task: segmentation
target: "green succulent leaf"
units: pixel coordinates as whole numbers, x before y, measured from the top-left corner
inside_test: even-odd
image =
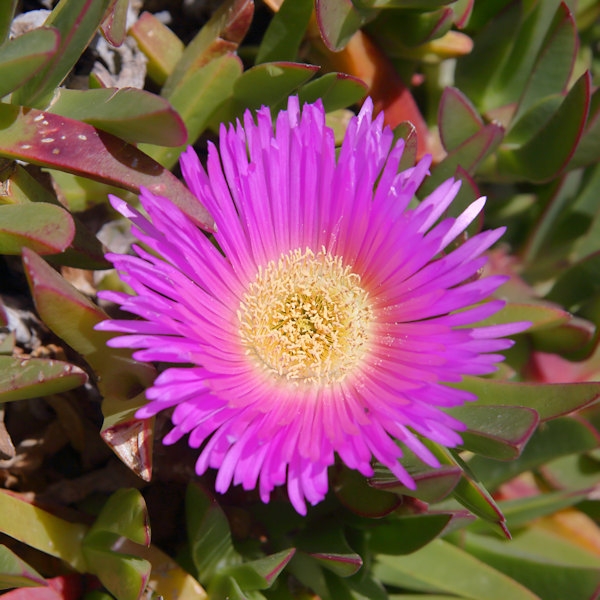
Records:
[[[558,109],[544,127],[523,145],[515,149],[501,148],[498,153],[497,169],[501,178],[522,179],[539,183],[551,180],[561,173],[570,160],[581,137],[588,113],[591,90],[591,77],[587,71],[573,86]]]
[[[166,168],[172,168],[176,163],[181,153],[188,144],[194,143],[207,128],[214,123],[214,116],[232,96],[235,83],[242,73],[243,68],[240,60],[235,55],[226,54],[199,68],[196,72],[185,79],[169,96],[169,100],[173,107],[181,117],[187,129],[187,142],[175,148],[166,148],[140,144],[139,148]]]
[[[357,3],[347,0],[316,0],[315,5],[316,18],[322,38],[328,49],[334,52],[342,50],[354,34],[369,20],[377,14],[368,8],[359,7]]]
[[[26,247],[41,254],[54,254],[64,251],[71,243],[75,234],[75,226],[69,213],[61,207],[51,204],[39,202],[35,203],[6,205],[0,206],[0,254],[21,254],[22,249]]]
[[[287,565],[294,555],[296,549],[292,548],[265,557],[230,567],[222,572],[232,577],[245,592],[249,591],[267,589],[271,587],[279,575]]]
[[[350,106],[360,101],[367,94],[367,86],[360,80],[354,77],[341,73],[328,73],[320,77],[303,85],[298,92],[300,104],[314,102],[320,99],[322,101],[325,112],[329,112]]]
[[[96,575],[108,591],[118,600],[139,600],[146,587],[150,574],[151,566],[149,562],[136,556],[121,554],[108,549],[104,549],[93,546],[83,545],[83,552],[90,572]]]
[[[148,61],[146,66],[148,75],[156,84],[163,85],[181,58],[185,47],[182,41],[165,25],[151,13],[143,12],[132,26],[129,32]]]
[[[530,408],[515,406],[495,406],[491,405],[479,406],[475,404],[448,409],[449,413],[467,426],[467,431],[460,433],[463,440],[462,447],[469,451],[499,460],[511,460],[519,456],[523,448],[534,432],[539,422],[538,412]]]
[[[40,28],[25,33],[18,37],[7,42],[0,47],[0,98],[22,86],[53,58],[59,46],[60,38],[58,31],[52,28]]]
[[[509,597],[513,600],[541,600],[535,594],[514,580],[463,550],[445,541],[437,539],[412,554],[400,556],[378,555],[374,569],[374,573],[383,583],[412,590],[432,593],[457,595],[461,598],[472,600],[504,600]]]
[[[34,569],[4,545],[0,545],[0,589],[6,589],[16,587],[22,588],[22,587],[45,586],[46,583],[43,577]]]
[[[468,533],[464,542],[465,549],[478,559],[506,574],[532,591],[545,600],[561,600],[568,598],[575,600],[583,600],[594,597],[600,583],[600,571],[597,554],[583,550],[580,546],[564,538],[546,531],[530,528],[519,533],[510,544],[488,537]]]
[[[389,519],[384,523],[375,526],[369,530],[369,547],[374,553],[389,555],[398,555],[411,554],[432,541],[443,533],[452,518],[452,513],[429,514],[400,516]]]
[[[105,38],[114,46],[119,47],[124,41],[127,34],[127,15],[129,4],[129,0],[112,0],[104,19],[101,24],[101,31]]]
[[[295,61],[299,48],[310,20],[314,4],[313,0],[286,0],[275,14],[262,38],[254,64],[276,61]]]
[[[61,0],[51,13],[46,21],[45,25],[55,27],[60,35],[60,44],[54,60],[14,94],[12,103],[39,108],[45,108],[55,90],[71,70],[95,34],[103,19],[111,0]]]
[[[479,456],[473,457],[469,462],[470,467],[484,482],[489,489],[495,489],[501,484],[524,472],[536,469],[557,458],[571,455],[575,455],[598,448],[599,438],[598,434],[589,424],[571,417],[564,417],[543,424],[534,434],[518,459],[508,462],[500,462]]]
[[[199,581],[204,583],[210,582],[213,577],[224,569],[241,563],[241,558],[233,546],[229,524],[225,515],[214,498],[198,485],[190,484],[187,489],[186,496],[186,517],[188,538],[193,562],[196,568]]]
[[[569,413],[584,407],[595,401],[600,396],[600,382],[584,383],[551,384],[517,383],[470,377],[466,377],[460,385],[456,386],[470,391],[477,395],[477,405],[504,405],[528,407],[535,410],[543,422]]]
[[[78,367],[68,363],[51,359],[33,358],[26,359],[8,356],[0,356],[0,402],[8,402],[60,393],[83,385],[88,379],[87,374]]]
[[[78,572],[86,572],[86,562],[82,554],[81,543],[87,530],[86,526],[64,520],[44,510],[25,500],[21,497],[6,490],[0,490],[0,530],[5,534],[27,545],[64,561]]]
[[[10,31],[10,27],[18,4],[18,0],[5,0],[0,7],[0,43],[2,43],[8,38]]]
[[[97,128],[110,133],[130,143],[142,142],[166,146],[179,146],[185,144],[187,139],[187,132],[181,117],[165,99],[145,91],[132,88],[106,88],[102,89],[80,90],[60,89],[48,110],[53,113],[90,124]]]
[[[250,26],[254,12],[254,0],[226,0],[218,8],[196,36],[187,46],[164,85],[161,94],[166,98],[170,100],[178,87],[182,86],[187,78],[191,77],[202,67],[221,56],[234,53]]]
[[[464,94],[456,88],[450,87],[446,87],[443,92],[440,100],[438,116],[438,123],[441,141],[446,151],[450,152],[457,148],[482,129],[484,125],[483,120],[475,108]]]
[[[131,540],[136,543],[149,546],[150,542],[150,528],[145,501],[138,490],[122,488],[111,495],[105,504],[93,525],[86,536],[85,543],[90,546],[94,546],[97,534],[106,533],[113,533]]]

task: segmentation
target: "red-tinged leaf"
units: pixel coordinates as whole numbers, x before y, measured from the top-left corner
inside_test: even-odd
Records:
[[[26,587],[47,586],[46,582],[42,576],[35,570],[7,547],[0,544],[0,589],[5,589],[15,587]]]
[[[440,100],[438,116],[438,124],[442,143],[446,151],[449,152],[457,148],[482,129],[484,125],[483,121],[475,108],[464,94],[456,88],[450,87],[445,87]]]
[[[9,41],[0,47],[0,97],[5,96],[25,83],[50,61],[57,51],[60,40],[58,30],[51,28],[37,28]]]
[[[106,549],[84,545],[83,550],[90,572],[94,573],[109,592],[120,600],[140,600],[150,577],[151,565],[147,560],[135,556],[123,554]]]
[[[322,523],[321,526],[316,527],[309,533],[298,536],[297,541],[298,549],[308,554],[325,568],[342,577],[349,577],[358,571],[363,563],[361,558],[349,545],[345,537],[342,526],[336,523]]]
[[[0,44],[5,42],[8,37],[9,37],[11,25],[17,8],[18,0],[5,0],[0,7]]]
[[[566,93],[566,89],[572,74],[579,46],[576,26],[573,14],[563,1],[558,9],[535,64],[523,90],[514,119],[515,121],[531,107],[544,98],[556,94]]]
[[[8,402],[60,393],[83,385],[88,379],[87,374],[78,367],[68,363],[51,359],[33,358],[26,359],[8,356],[0,356],[0,402]]]
[[[462,447],[474,453],[484,455],[499,460],[511,460],[519,456],[523,448],[534,432],[539,422],[538,412],[530,408],[515,406],[480,406],[476,404],[471,404],[449,409],[448,412],[467,426],[467,431],[460,433],[463,440]]]
[[[537,183],[549,181],[559,176],[570,160],[582,135],[587,118],[591,92],[591,75],[587,71],[573,86],[558,109],[544,127],[539,131],[526,143],[516,149],[502,148],[498,151],[497,164],[497,172],[502,179],[511,180],[523,179]]]
[[[462,474],[461,469],[455,465],[444,465],[435,469],[423,465],[422,471],[414,473],[411,469],[410,473],[417,487],[414,491],[402,485],[395,476],[386,470],[377,469],[374,477],[369,480],[369,484],[374,488],[394,493],[400,496],[410,496],[428,503],[433,503],[441,501],[451,493],[458,483]]]
[[[502,405],[521,406],[534,409],[539,415],[543,422],[573,412],[591,404],[600,396],[600,382],[557,384],[549,384],[510,382],[471,377],[465,377],[463,383],[455,386],[473,392],[478,398],[477,403],[483,405]]]
[[[474,4],[474,0],[458,0],[452,8],[454,12],[455,16],[454,22],[456,26],[460,29],[465,28],[468,24],[473,10]]]
[[[591,99],[589,115],[586,124],[584,133],[568,166],[569,170],[585,166],[597,161],[600,156],[600,87],[594,91]]]
[[[504,306],[501,310],[490,317],[478,323],[479,326],[495,325],[512,323],[522,321],[529,321],[531,324],[527,331],[529,333],[543,331],[556,328],[563,324],[569,322],[574,319],[570,314],[559,306],[541,302],[534,302],[528,303],[511,301]]]
[[[129,33],[136,41],[141,51],[148,58],[147,67],[148,76],[159,85],[163,85],[181,58],[185,47],[183,43],[170,29],[151,13],[144,11],[130,29]]]
[[[185,79],[191,76],[200,68],[215,59],[227,54],[234,53],[245,36],[252,21],[254,10],[254,0],[227,0],[215,12],[193,40],[186,47],[180,59],[165,83],[161,92],[168,100],[178,87],[184,83]]]
[[[352,37],[366,21],[370,11],[360,11],[352,0],[316,0],[315,5],[315,11],[318,25],[323,40],[328,49],[333,52],[337,52],[343,49]]]
[[[138,490],[131,488],[118,490],[109,497],[86,536],[84,543],[90,546],[96,545],[96,540],[100,539],[98,534],[109,533],[124,537],[138,544],[150,546],[150,527],[146,505],[144,499]]]
[[[543,352],[559,354],[573,360],[582,360],[589,357],[595,349],[596,343],[596,326],[592,323],[583,319],[574,317],[556,327],[533,332],[531,337],[534,348],[539,351]]]
[[[295,548],[291,548],[269,556],[230,567],[219,572],[219,576],[226,575],[231,577],[246,591],[250,591],[270,588],[278,576],[288,564],[296,552]]]
[[[98,130],[90,125],[47,112],[4,104],[0,104],[0,126],[2,130],[0,141],[0,156],[11,158],[72,173],[110,184],[138,193],[141,185],[156,194],[167,196],[200,226],[211,230],[214,221],[191,192],[169,171],[134,147],[107,133]]]
[[[451,152],[437,165],[432,170],[432,175],[426,179],[419,189],[419,195],[423,197],[432,192],[445,180],[456,175],[459,168],[469,174],[473,174],[480,163],[500,145],[504,135],[504,128],[498,124],[492,123],[485,126]]]
[[[71,243],[75,234],[75,226],[69,213],[64,209],[53,204],[37,202],[35,203],[6,205],[0,206],[0,254],[21,254],[22,249],[26,247],[41,254],[54,254],[64,251]]]
[[[580,454],[597,449],[600,442],[599,434],[590,424],[579,418],[571,417],[563,417],[546,423],[539,427],[518,459],[507,462],[500,462],[480,456],[473,457],[469,462],[469,466],[484,481],[486,486],[492,489],[526,471],[537,470],[564,457],[572,457],[575,462],[586,457]],[[587,473],[593,475],[593,481],[588,481],[578,489],[589,488],[595,486],[595,479],[600,476],[597,468],[587,469]]]
[[[118,47],[123,43],[127,34],[127,13],[129,5],[129,0],[112,0],[110,5],[107,10],[107,13],[101,25],[101,29],[102,33],[109,43]]]
[[[55,90],[72,69],[95,34],[112,0],[71,0],[67,2],[60,2],[50,14],[45,24],[56,28],[60,34],[60,44],[54,60],[37,74],[24,86],[15,92],[12,99],[12,103],[41,108],[46,106]]]
[[[104,89],[81,90],[62,89],[58,91],[49,110],[50,112],[90,124],[97,128],[112,134],[130,143],[138,143],[142,142],[166,146],[180,146],[187,142],[188,135],[182,118],[165,99],[145,91],[132,88],[102,88]]]

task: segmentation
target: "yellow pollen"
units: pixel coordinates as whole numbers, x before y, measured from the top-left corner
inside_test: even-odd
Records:
[[[323,249],[316,255],[309,249],[296,249],[259,268],[256,278],[248,287],[237,313],[240,325],[239,333],[247,354],[255,359],[256,363],[276,377],[286,381],[325,384],[340,381],[355,368],[367,351],[370,326],[373,316],[367,292],[360,286],[360,276],[352,272],[348,266],[344,266],[340,257],[333,256]]]

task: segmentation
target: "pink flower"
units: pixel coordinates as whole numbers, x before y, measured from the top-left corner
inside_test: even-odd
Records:
[[[136,360],[172,363],[147,391],[148,404],[136,413],[143,419],[171,407],[173,428],[163,441],[170,445],[188,434],[189,445],[200,450],[195,470],[219,469],[215,488],[224,493],[232,484],[258,490],[265,503],[275,487],[286,483],[290,500],[299,513],[322,500],[328,491],[327,471],[337,455],[349,467],[370,477],[373,457],[391,470],[407,487],[415,484],[400,462],[403,444],[432,466],[439,464],[419,437],[450,447],[460,443],[463,425],[443,410],[475,399],[472,394],[446,386],[466,376],[491,373],[512,341],[499,338],[523,330],[523,323],[482,328],[471,326],[502,308],[501,300],[483,301],[506,280],[500,276],[476,278],[487,259],[482,254],[501,237],[503,229],[482,232],[451,251],[445,252],[482,210],[485,199],[476,200],[460,217],[440,219],[455,197],[460,183],[448,179],[419,204],[413,203],[415,192],[428,172],[430,156],[412,168],[397,172],[404,145],[382,126],[381,115],[373,120],[370,100],[351,121],[337,159],[333,133],[326,125],[321,103],[299,107],[297,98],[290,98],[288,108],[277,115],[275,128],[268,108],[245,114],[243,124],[221,128],[219,149],[210,144],[206,171],[190,148],[180,162],[186,182],[217,223],[214,242],[168,199],[143,190],[140,199],[149,219],[115,197],[112,205],[133,223],[133,232],[152,252],[135,245],[136,256],[108,255],[135,295],[107,292],[102,295],[141,319],[104,321],[100,329],[121,333],[109,345],[136,349]]]

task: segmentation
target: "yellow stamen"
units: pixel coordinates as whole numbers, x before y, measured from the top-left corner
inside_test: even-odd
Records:
[[[327,384],[342,380],[363,357],[367,349],[370,326],[373,316],[367,293],[360,285],[361,277],[342,264],[342,259],[331,255],[323,249],[316,255],[309,249],[296,249],[267,264],[265,268],[260,267],[255,280],[249,286],[238,311],[241,338],[247,354],[255,358],[257,364],[279,378],[297,382]]]

